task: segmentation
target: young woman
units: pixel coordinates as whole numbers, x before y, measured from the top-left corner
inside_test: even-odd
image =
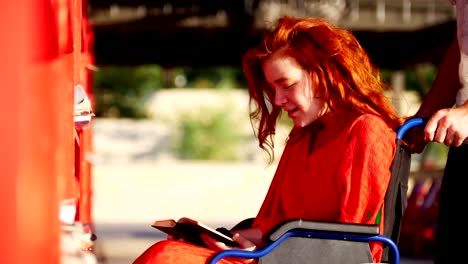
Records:
[[[286,220],[296,218],[333,222],[379,224],[383,234],[383,210],[384,198],[390,177],[390,166],[395,153],[395,129],[402,123],[384,94],[385,84],[380,80],[379,72],[371,63],[367,54],[349,31],[335,27],[323,20],[312,18],[302,18],[284,17],[278,21],[277,27],[265,36],[262,42],[244,55],[243,68],[247,79],[252,110],[250,116],[255,124],[260,147],[269,152],[273,161],[273,137],[280,114],[286,114],[294,124],[267,195],[251,228],[234,231],[234,238],[243,249],[254,250],[264,246],[263,236],[276,225]],[[229,247],[208,237],[203,238],[208,247],[201,247],[169,239],[156,243],[135,260],[134,264],[165,263],[205,263],[214,253]],[[371,244],[371,250],[375,261],[379,262],[382,254],[381,244]],[[251,263],[257,260],[226,258],[221,263]]]

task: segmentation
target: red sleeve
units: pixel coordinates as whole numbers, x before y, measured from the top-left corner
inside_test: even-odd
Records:
[[[345,152],[344,160],[338,169],[338,177],[342,177],[339,181],[339,190],[342,194],[341,211],[339,218],[339,222],[350,222],[375,224],[376,218],[379,211],[383,205],[384,198],[391,174],[390,168],[394,156],[396,145],[395,141],[396,135],[380,118],[370,115],[364,115],[357,119],[349,132],[348,143]]]
[[[341,204],[341,212],[339,218],[339,222],[348,222],[372,224],[376,223],[377,215],[382,208],[380,226],[380,233],[383,234],[384,227],[383,218],[383,204],[386,191],[391,175],[390,167],[395,154],[396,146],[396,135],[382,120],[374,116],[364,115],[356,120],[356,122],[351,128],[349,132],[348,143],[345,153],[345,157],[338,170],[338,177],[343,177],[338,182],[342,183],[341,188],[339,191],[343,193]],[[380,262],[383,250],[381,243],[370,243],[371,250],[374,261]]]

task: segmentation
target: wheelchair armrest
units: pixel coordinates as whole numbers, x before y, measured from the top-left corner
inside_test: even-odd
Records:
[[[272,263],[286,263],[281,259],[277,259],[278,255],[274,255],[277,249],[280,255],[284,250],[279,246],[286,244],[285,251],[290,252],[289,246],[297,244],[288,244],[286,240],[290,238],[300,238],[298,239],[309,238],[322,239],[338,241],[350,242],[354,241],[367,243],[372,242],[380,242],[388,246],[395,256],[391,263],[396,264],[400,264],[400,256],[397,245],[389,238],[379,234],[379,227],[376,225],[371,225],[344,223],[339,223],[325,222],[296,219],[278,224],[271,232],[266,234],[265,240],[270,239],[266,247],[255,251],[241,250],[228,250],[220,251],[211,258],[209,263],[214,264],[226,257],[255,258],[261,258],[259,263],[270,263],[269,260],[274,260]],[[310,253],[303,262],[299,263],[308,263]],[[305,247],[297,247],[299,251],[304,250]],[[328,247],[334,244],[326,243]],[[369,250],[369,252],[367,257],[371,258]],[[346,246],[349,252],[350,246]],[[312,251],[314,255],[318,251]],[[303,241],[295,240],[300,243]],[[305,250],[311,251],[306,248]],[[318,244],[312,244],[315,246]]]
[[[299,219],[292,220],[286,221],[280,224],[267,235],[270,241],[276,241],[283,235],[289,231],[294,230],[310,230],[318,232],[326,232],[354,234],[365,235],[373,236],[378,235],[380,230],[378,225],[370,225],[347,223],[339,223],[327,222],[315,221]]]

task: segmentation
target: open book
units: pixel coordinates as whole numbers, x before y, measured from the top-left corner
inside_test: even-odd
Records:
[[[162,220],[158,220],[154,222],[151,226],[163,232],[173,236],[175,238],[181,238],[186,242],[202,246],[206,246],[202,239],[200,235],[202,233],[206,234],[219,241],[224,243],[229,246],[240,246],[231,237],[232,235],[227,232],[221,232],[220,229],[214,229],[198,221],[185,217],[183,217],[176,221],[172,219]]]

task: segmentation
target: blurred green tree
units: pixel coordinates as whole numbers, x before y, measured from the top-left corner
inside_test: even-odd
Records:
[[[247,139],[242,135],[241,129],[236,125],[237,123],[228,108],[216,111],[212,111],[206,110],[207,114],[197,116],[192,114],[187,114],[181,119],[181,123],[179,129],[180,135],[175,141],[173,148],[178,158],[185,160],[207,160],[230,161],[240,160],[242,155],[239,149],[242,142]]]
[[[162,79],[163,70],[160,66],[154,65],[145,65],[136,67],[128,66],[108,66],[100,68],[94,75],[94,84],[95,112],[97,116],[108,117],[146,118],[147,116],[143,107],[142,101],[146,95],[155,90],[162,88]]]

